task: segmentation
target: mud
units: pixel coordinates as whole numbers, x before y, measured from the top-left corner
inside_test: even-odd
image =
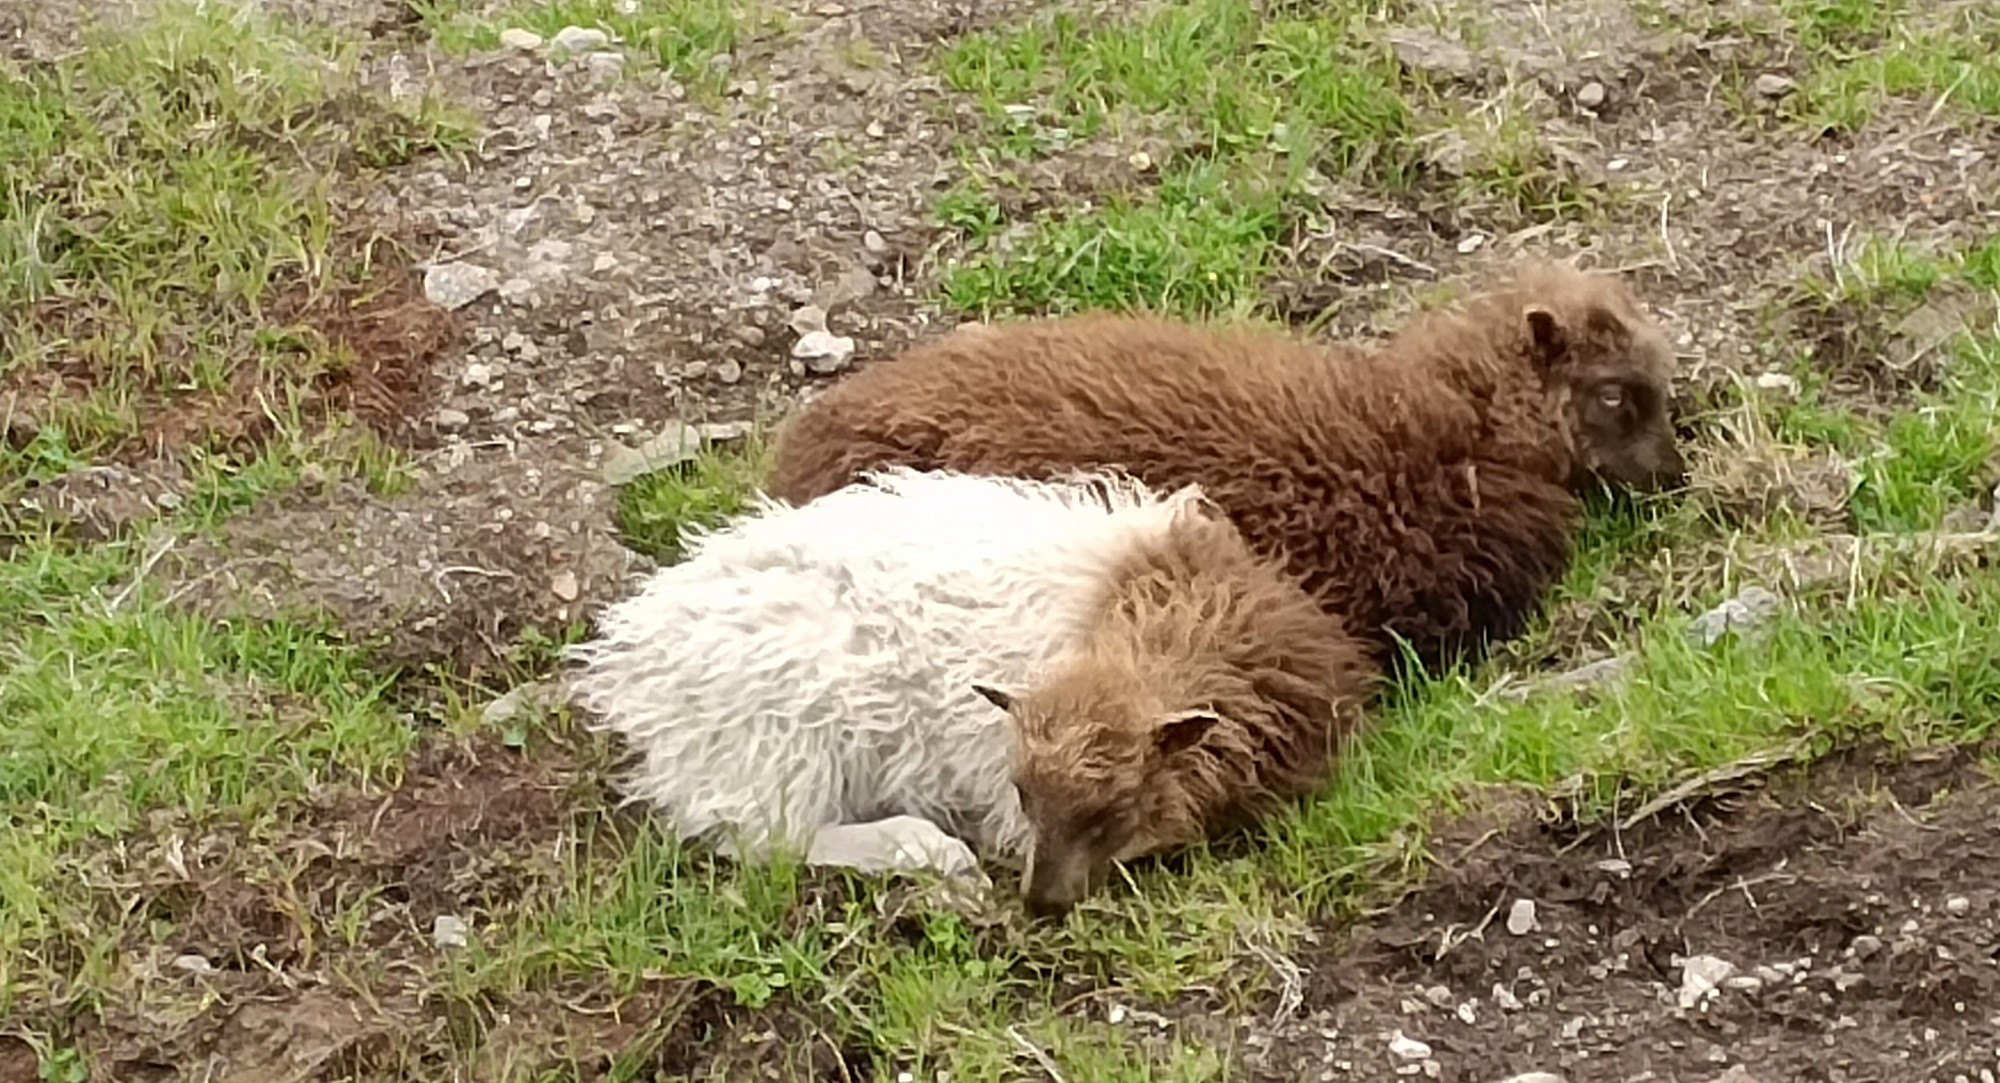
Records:
[[[1666,807],[1641,822],[1579,830],[1517,814],[1456,824],[1432,844],[1439,863],[1426,884],[1379,917],[1330,936],[1322,953],[1302,960],[1306,975],[1294,1018],[1278,1028],[1252,1020],[1236,1035],[1247,1080],[1415,1077],[1485,1083],[1540,1070],[1573,1081],[1706,1081],[1720,1078],[1830,1082],[1973,1078],[1994,1069],[2000,1017],[2000,892],[1990,874],[2000,848],[1991,831],[2000,791],[1972,753],[1948,750],[1894,762],[1865,751],[1841,754],[1804,772],[1778,770]],[[1728,964],[1712,994],[1682,1000],[1689,957]],[[1426,1055],[1400,1055],[1391,1043],[1398,1032],[1429,1047]],[[1533,920],[1515,920],[1524,899]]]

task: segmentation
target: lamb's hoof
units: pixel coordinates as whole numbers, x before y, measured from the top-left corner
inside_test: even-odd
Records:
[[[863,824],[846,824],[823,828],[817,833],[806,857],[807,864],[822,867],[843,867],[869,873],[931,871],[947,877],[971,875],[982,878],[977,857],[967,844],[924,818],[903,815]]]

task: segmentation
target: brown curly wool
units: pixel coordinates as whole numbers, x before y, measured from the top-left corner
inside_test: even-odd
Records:
[[[1038,915],[1061,914],[1102,883],[1112,863],[1163,854],[1252,824],[1322,785],[1380,678],[1365,642],[1350,634],[1341,619],[1318,606],[1272,558],[1255,554],[1222,508],[1178,493],[1173,527],[1115,566],[1076,651],[1018,691],[976,686],[1014,722],[1011,774],[1033,833],[1022,884],[1025,904]]]
[[[1616,277],[1537,262],[1520,269],[1511,283],[1457,307],[1423,313],[1379,349],[1321,349],[1279,332],[1104,313],[999,324],[936,340],[848,377],[790,418],[780,431],[768,493],[796,504],[830,492],[870,468],[889,464],[1041,478],[1089,467],[1118,467],[1161,489],[1198,482],[1260,550],[1281,556],[1315,597],[1394,663],[1394,636],[1406,639],[1431,669],[1519,633],[1567,566],[1581,507],[1574,493],[1593,476],[1642,488],[1678,483],[1683,473],[1670,415],[1672,357],[1663,336]]]

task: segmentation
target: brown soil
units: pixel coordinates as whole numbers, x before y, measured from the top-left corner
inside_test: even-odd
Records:
[[[1949,751],[1892,762],[1865,751],[1839,755],[1802,773],[1758,777],[1667,807],[1640,823],[1580,830],[1519,815],[1457,823],[1431,847],[1440,862],[1427,884],[1375,919],[1334,935],[1304,965],[1302,1000],[1284,1024],[1246,1019],[1233,1036],[1248,1080],[1391,1078],[1395,1072],[1464,1083],[1487,1083],[1538,1070],[1572,1081],[1707,1081],[1744,1069],[1749,1080],[1857,1081],[1982,1078],[2000,1032],[2000,888],[1990,874],[2000,850],[1992,831],[2000,790],[1971,753]],[[1735,967],[1713,999],[1684,1008],[1677,1000],[1688,956],[1714,956]],[[1535,926],[1518,935],[1507,924],[1518,899],[1532,902]],[[1429,1045],[1429,1056],[1403,1057],[1390,1049],[1395,1031]]]
[[[485,1065],[495,1072],[573,1062],[601,1071],[626,1050],[652,1045],[663,1065],[735,1018],[718,992],[692,980],[650,979],[623,996],[605,984],[524,992],[518,1004],[466,1001],[432,983],[443,949],[433,945],[432,922],[447,914],[476,932],[562,879],[561,851],[577,844],[578,808],[603,809],[597,754],[585,748],[539,743],[531,754],[482,741],[438,740],[414,757],[401,784],[386,793],[354,788],[327,793],[284,829],[223,828],[188,839],[171,831],[140,842],[96,872],[128,893],[139,916],[174,929],[166,940],[134,942],[129,995],[73,1035],[109,1080],[201,1077],[244,1081],[319,1078],[401,1078],[404,1069],[439,1064],[466,1027],[478,1027]],[[613,815],[602,830],[630,830],[631,823]]]
[[[316,289],[298,281],[280,284],[266,314],[266,325],[299,333],[326,368],[303,381],[280,361],[264,363],[248,351],[233,364],[228,385],[208,392],[181,388],[173,352],[188,345],[164,339],[160,344],[166,354],[155,381],[131,388],[141,429],[103,452],[109,462],[128,468],[156,465],[191,447],[244,459],[256,457],[279,432],[275,411],[293,408],[309,427],[337,418],[356,418],[392,444],[410,447],[419,434],[411,419],[421,414],[434,363],[459,341],[463,328],[455,317],[424,300],[420,277],[397,246],[371,241],[369,281],[336,281],[329,290]],[[58,361],[47,366],[16,369],[0,379],[0,403],[8,403],[7,438],[16,442],[29,436],[54,412],[86,401],[99,392],[106,374],[83,362]],[[52,300],[27,317],[51,336],[87,340],[107,334],[101,324],[118,317],[84,304]],[[361,259],[358,243],[340,262],[349,263]]]

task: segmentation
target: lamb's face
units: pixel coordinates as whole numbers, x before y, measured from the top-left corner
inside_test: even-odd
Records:
[[[1673,353],[1663,333],[1614,280],[1597,279],[1590,290],[1547,304],[1530,305],[1526,313],[1530,334],[1549,367],[1548,377],[1558,383],[1581,480],[1593,477],[1640,491],[1679,487],[1685,480],[1685,464],[1677,443],[1673,414]]]
[[[1032,830],[1022,884],[1023,905],[1036,917],[1058,917],[1104,884],[1114,864],[1196,841],[1199,828],[1169,797],[1167,758],[1198,741],[1215,719],[1199,712],[1165,716],[1145,710],[1130,698],[1052,685],[1018,697],[982,686],[979,691],[1012,717],[1014,734],[1011,768],[1013,782]]]

